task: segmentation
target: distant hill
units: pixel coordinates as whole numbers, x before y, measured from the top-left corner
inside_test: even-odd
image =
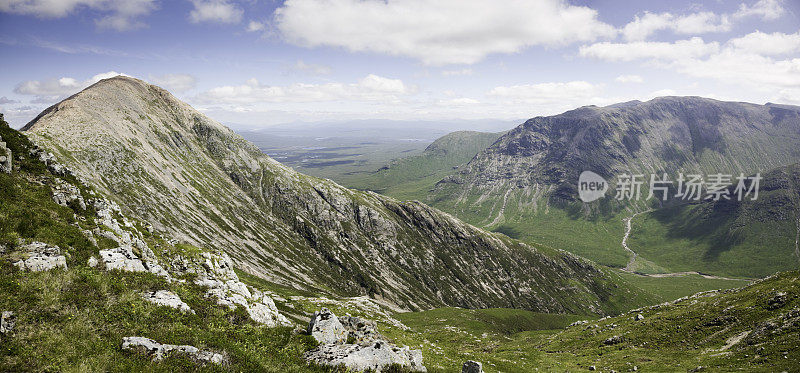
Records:
[[[370,190],[399,199],[415,199],[433,189],[435,183],[451,173],[460,166],[467,163],[478,153],[492,144],[500,137],[502,133],[490,133],[471,131],[456,131],[439,138],[428,146],[422,154],[401,158],[368,175],[346,179],[347,186],[359,189]]]

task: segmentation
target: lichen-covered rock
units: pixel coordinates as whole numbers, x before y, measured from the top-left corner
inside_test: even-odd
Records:
[[[62,206],[67,206],[71,203],[75,202],[77,206],[84,210],[86,209],[86,203],[79,190],[76,186],[61,179],[56,178],[53,186],[52,184],[53,201]]]
[[[121,246],[115,249],[99,250],[100,257],[104,264],[104,265],[107,270],[120,270],[134,272],[143,272],[147,271],[142,262],[132,251],[129,246]]]
[[[11,311],[3,311],[0,314],[0,334],[7,334],[11,333],[14,329],[16,324],[16,315]]]
[[[27,270],[36,272],[41,271],[45,271],[58,268],[63,269],[67,269],[66,257],[61,254],[61,250],[55,246],[51,246],[41,242],[34,242],[18,247],[21,258],[13,264],[23,270]]]
[[[408,347],[399,347],[384,339],[377,330],[374,321],[348,316],[338,317],[327,308],[315,312],[306,331],[322,345],[306,353],[305,358],[309,361],[321,365],[336,366],[343,365],[352,370],[360,371],[371,369],[379,372],[393,364],[397,364],[415,371],[425,372],[421,351],[409,349]]]
[[[199,285],[208,287],[207,295],[215,297],[218,304],[233,308],[239,305],[245,308],[252,320],[268,326],[290,326],[291,324],[286,317],[280,314],[272,299],[267,295],[256,289],[249,287],[241,281],[233,269],[233,265],[229,256],[225,254],[215,254],[208,252],[203,252],[193,256],[175,256],[170,263],[171,270],[177,274],[192,273],[196,275],[194,282]]]
[[[308,334],[309,334],[320,343],[327,344],[333,344],[347,342],[348,332],[339,320],[339,318],[326,308],[323,308],[322,310],[315,312],[310,321],[307,330]]]
[[[144,299],[150,302],[161,306],[165,306],[177,309],[183,312],[195,313],[190,307],[189,305],[182,301],[178,295],[170,291],[164,290],[159,290],[154,292],[150,292],[143,294]]]
[[[361,371],[371,369],[379,372],[393,364],[397,364],[409,368],[413,371],[424,372],[428,370],[422,365],[422,356],[420,350],[412,350],[407,347],[398,347],[386,341],[376,341],[368,345],[354,344],[323,344],[306,354],[307,360],[322,365],[336,366],[343,365],[352,370]]]
[[[201,350],[193,346],[185,345],[180,345],[162,344],[148,338],[140,337],[123,337],[122,349],[142,353],[150,357],[154,361],[158,361],[164,359],[168,354],[173,353],[185,354],[196,361],[204,363],[223,364],[227,363],[227,358],[222,354],[209,351]]]
[[[12,163],[13,155],[10,149],[7,148],[5,143],[0,136],[0,172],[7,173],[11,173],[12,169]]]
[[[462,373],[483,373],[482,364],[482,363],[475,361],[469,360],[465,362],[464,362],[462,366]]]

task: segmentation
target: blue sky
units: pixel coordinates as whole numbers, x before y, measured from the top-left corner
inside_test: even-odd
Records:
[[[0,0],[0,109],[11,124],[19,128],[45,108],[103,77],[124,73],[164,87],[213,118],[236,127],[255,127],[286,122],[362,119],[522,119],[591,104],[600,105],[664,95],[697,95],[727,100],[800,104],[800,2],[784,0],[688,1],[437,0],[289,0],[284,2],[244,0]]]

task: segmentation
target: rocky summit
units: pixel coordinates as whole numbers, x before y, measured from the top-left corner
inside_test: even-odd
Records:
[[[119,205],[123,213],[142,220],[179,241],[226,252],[241,269],[277,284],[347,296],[366,295],[401,309],[424,309],[440,306],[483,307],[514,307],[540,311],[607,314],[639,296],[618,278],[584,260],[562,251],[534,247],[470,226],[449,215],[417,202],[402,202],[373,193],[349,190],[330,181],[302,175],[276,162],[229,129],[203,115],[160,88],[129,77],[105,79],[44,111],[24,128],[28,135],[100,192]],[[121,260],[127,253],[112,253]]]

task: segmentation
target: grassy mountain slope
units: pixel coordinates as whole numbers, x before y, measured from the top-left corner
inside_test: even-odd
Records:
[[[559,247],[609,266],[624,267],[630,256],[620,245],[625,229],[623,219],[635,212],[658,206],[655,202],[619,203],[613,199],[616,175],[623,173],[668,173],[674,181],[678,172],[708,174],[755,174],[800,161],[800,108],[781,105],[760,105],[719,101],[695,97],[664,97],[645,102],[633,102],[603,107],[584,107],[555,116],[534,118],[507,133],[458,171],[440,181],[436,189],[423,200],[472,224],[505,233],[530,243]],[[613,183],[606,198],[587,204],[577,201],[577,178],[583,170],[594,171]],[[786,268],[773,262],[756,271],[738,274],[754,276]],[[795,237],[789,228],[781,229],[781,241]],[[720,264],[714,271],[732,269],[727,264]],[[784,257],[778,253],[764,252],[764,256]],[[692,264],[692,258],[682,264]]]
[[[429,145],[422,154],[399,159],[371,174],[347,178],[343,178],[344,185],[358,189],[370,190],[402,200],[418,199],[417,196],[424,195],[435,186],[436,182],[453,172],[456,168],[472,159],[477,153],[486,148],[499,138],[501,134],[470,131],[457,131],[446,135],[438,139]]]
[[[626,285],[619,277],[562,251],[532,247],[476,228],[418,202],[404,203],[374,193],[349,190],[331,182],[299,174],[279,164],[227,128],[197,112],[162,89],[132,78],[118,77],[102,81],[48,109],[23,129],[101,192],[118,202],[125,212],[187,242],[228,252],[245,271],[286,286],[339,295],[367,295],[409,310],[442,306],[523,308],[543,312],[614,313],[644,299],[646,295]]]
[[[231,360],[227,368],[239,371],[306,372],[331,370],[308,366],[301,354],[316,344],[310,337],[294,334],[289,327],[269,328],[256,324],[240,309],[228,309],[205,296],[206,289],[191,282],[170,282],[149,272],[134,273],[115,270],[107,271],[87,265],[87,258],[98,255],[98,250],[114,248],[116,243],[106,238],[88,239],[84,232],[101,228],[96,210],[90,206],[84,209],[75,204],[60,206],[53,201],[53,187],[62,181],[77,186],[86,200],[93,197],[92,190],[71,176],[52,174],[42,161],[28,155],[33,146],[25,136],[10,128],[0,114],[0,136],[14,155],[14,171],[9,174],[0,172],[0,311],[13,311],[16,315],[16,326],[10,334],[0,334],[0,371],[156,371],[163,372],[199,370],[218,371],[216,366],[199,366],[188,358],[177,356],[153,364],[149,358],[121,350],[122,337],[144,335],[164,343],[189,344],[200,348],[224,351]],[[60,247],[66,258],[67,269],[55,269],[43,272],[22,271],[11,265],[19,240],[42,242]],[[196,312],[191,314],[157,306],[144,300],[141,293],[157,290],[172,290]],[[178,252],[187,255],[185,250],[168,244],[166,240],[147,232],[139,221],[129,228],[143,235],[149,246],[162,248],[157,254],[162,261]]]
[[[798,250],[798,234],[800,227],[800,163],[776,169],[764,174],[758,199],[752,202],[748,197],[742,202],[735,200],[705,201],[668,207],[645,214],[635,220],[629,246],[639,255],[672,271],[684,271],[693,270],[730,276],[767,276],[776,270],[787,270],[797,268],[800,263],[800,254]]]

